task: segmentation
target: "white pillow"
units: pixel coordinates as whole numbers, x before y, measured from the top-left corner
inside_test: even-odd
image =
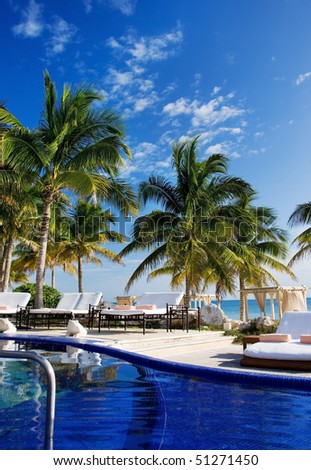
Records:
[[[67,327],[67,330],[66,335],[69,336],[83,336],[87,335],[87,330],[80,324],[78,320],[69,320]]]
[[[1,333],[5,333],[16,332],[17,331],[15,326],[11,322],[8,318],[0,318],[0,331]]]

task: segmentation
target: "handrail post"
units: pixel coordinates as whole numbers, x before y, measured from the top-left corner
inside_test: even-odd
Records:
[[[6,351],[2,350],[0,353],[0,358],[26,359],[32,361],[39,363],[44,369],[46,373],[47,379],[47,397],[46,412],[45,433],[45,437],[44,446],[45,450],[52,450],[53,448],[54,423],[55,419],[55,405],[56,383],[54,370],[52,366],[48,360],[44,357],[34,351]]]

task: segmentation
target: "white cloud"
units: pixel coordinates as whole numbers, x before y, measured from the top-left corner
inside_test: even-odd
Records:
[[[109,37],[106,42],[106,45],[113,49],[122,49],[122,47],[120,43],[113,37]]]
[[[175,30],[158,36],[143,36],[139,37],[135,32],[131,31],[126,35],[118,38],[110,37],[106,42],[106,46],[116,53],[116,57],[120,60],[124,60],[123,67],[119,69],[115,67],[110,67],[104,79],[108,99],[122,104],[122,112],[125,117],[131,117],[133,114],[141,112],[148,108],[151,108],[162,99],[164,95],[172,91],[173,85],[164,89],[161,99],[155,88],[154,80],[157,76],[157,73],[150,73],[146,65],[156,61],[165,60],[176,54],[179,46],[182,40],[182,33],[179,27]]]
[[[130,16],[134,14],[136,5],[136,0],[106,0],[107,4],[111,7],[118,10],[123,14],[126,16]]]
[[[133,154],[133,158],[136,159],[141,159],[147,156],[154,154],[159,151],[158,146],[152,143],[148,142],[142,142],[134,149]]]
[[[209,146],[206,150],[205,154],[208,156],[212,154],[219,154],[230,155],[230,158],[234,159],[239,158],[240,158],[240,153],[236,150],[235,150],[233,144],[232,146],[232,142],[222,142]]]
[[[77,29],[75,25],[69,23],[59,16],[55,16],[52,24],[48,26],[48,27],[52,34],[50,38],[46,42],[47,49],[48,55],[55,55],[63,52],[66,46],[70,43],[77,31]]]
[[[296,85],[298,86],[304,82],[305,80],[310,78],[311,76],[311,72],[306,72],[308,73],[301,74],[298,76],[295,82]]]
[[[105,78],[105,82],[110,88],[109,93],[106,89],[106,95],[108,99],[122,102],[123,112],[128,118],[134,113],[141,112],[153,106],[160,100],[154,88],[154,84],[152,80],[138,77],[135,74],[132,70],[125,71],[121,71],[111,67],[108,71],[107,75]],[[124,110],[124,105],[129,107]]]
[[[134,111],[136,112],[140,112],[152,106],[158,101],[158,97],[155,91],[149,95],[141,98],[133,98],[134,104]]]
[[[245,111],[237,107],[225,105],[220,106],[222,99],[218,99],[216,100],[212,100],[206,104],[203,104],[202,106],[195,108],[192,123],[193,127],[198,127],[208,125],[214,126],[218,124],[222,123],[230,119],[238,117],[242,115]]]
[[[114,68],[110,68],[108,71],[107,81],[112,84],[114,84],[114,88],[116,89],[116,88],[128,85],[134,80],[134,76],[132,72],[130,71],[125,72],[119,71]]]
[[[177,101],[169,103],[163,107],[163,112],[168,114],[168,115],[172,117],[177,116],[182,114],[187,115],[192,114],[196,103],[196,101],[190,102],[191,101],[185,98],[181,98],[177,100]]]
[[[221,87],[219,87],[215,86],[213,90],[212,95],[216,95],[221,91]]]
[[[215,154],[224,153],[224,144],[219,143],[208,147],[206,151],[207,154]]]
[[[22,20],[19,24],[14,26],[13,29],[14,34],[27,38],[37,38],[44,35],[44,43],[47,55],[52,56],[63,52],[65,48],[71,41],[76,33],[77,29],[75,25],[69,23],[59,16],[55,15],[50,22],[44,20],[42,15],[43,9],[43,5],[38,3],[34,0],[29,0],[29,3],[26,9],[22,11]]]
[[[174,102],[169,103],[163,107],[163,112],[171,117],[182,115],[192,115],[192,124],[194,128],[197,128],[208,125],[213,126],[224,122],[230,119],[242,116],[246,111],[240,107],[227,105],[225,103],[233,98],[235,94],[231,93],[226,96],[220,96],[205,103],[201,103],[197,100],[191,101],[185,98],[180,98]]]
[[[177,53],[178,47],[181,43],[183,39],[182,29],[178,28],[171,32],[156,36],[147,36],[137,37],[135,34],[131,33],[118,39],[111,37],[107,40],[106,44],[113,49],[120,51],[123,55],[128,56],[127,65],[131,67],[137,66],[139,64],[156,61],[161,61],[173,56]]]
[[[22,18],[21,22],[12,27],[14,34],[22,36],[28,38],[35,38],[39,37],[42,33],[45,27],[44,22],[42,18],[43,5],[35,2],[35,0],[29,0],[29,3],[25,10],[22,11]]]
[[[83,5],[84,3],[86,13],[89,13],[92,9],[92,0],[83,0]]]

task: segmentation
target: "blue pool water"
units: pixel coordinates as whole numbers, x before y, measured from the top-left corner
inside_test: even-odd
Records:
[[[122,449],[222,449],[226,450],[243,449],[311,449],[311,382],[306,379],[269,378],[266,374],[250,379],[250,374],[221,373],[201,368],[185,368],[172,365],[158,370],[151,367],[158,362],[137,358],[136,365],[124,360],[126,353],[116,352],[116,358],[104,353],[89,351],[66,346],[45,346],[51,351],[43,351],[43,344],[30,344],[27,349],[35,348],[42,354],[48,357],[54,368],[57,381],[56,416],[54,440],[54,449],[107,450]],[[41,449],[43,445],[46,390],[44,373],[41,368],[26,361],[0,360],[0,449]],[[176,369],[177,373],[172,373],[168,369]]]

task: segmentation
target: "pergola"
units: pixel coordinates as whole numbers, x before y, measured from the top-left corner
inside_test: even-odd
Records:
[[[266,297],[268,294],[270,298],[271,314],[271,318],[275,319],[274,299],[277,299],[279,319],[286,310],[287,310],[287,304],[291,306],[291,310],[307,311],[306,296],[307,287],[303,286],[299,287],[293,287],[275,286],[271,287],[265,286],[267,287],[256,287],[246,288],[240,291],[243,295],[245,310],[245,318],[247,322],[249,318],[248,301],[248,295],[253,294],[262,312],[265,312]],[[286,298],[286,306],[283,301]],[[291,301],[287,300],[292,297]]]

